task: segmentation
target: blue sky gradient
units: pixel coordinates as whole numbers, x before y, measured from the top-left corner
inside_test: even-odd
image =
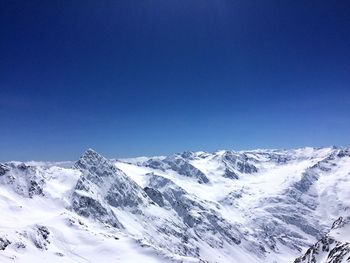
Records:
[[[177,0],[107,1],[1,1],[0,6],[1,39],[0,76],[0,160],[74,160],[89,146],[109,157],[122,157],[166,154],[187,150],[245,149],[260,148],[290,148],[306,146],[350,145],[350,1],[333,1],[211,0]]]

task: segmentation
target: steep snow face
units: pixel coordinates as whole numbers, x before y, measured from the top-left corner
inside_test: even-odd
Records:
[[[296,259],[293,263],[343,263],[350,262],[350,217],[344,219],[341,217],[334,222],[332,227],[329,233],[308,249],[304,255]]]
[[[134,262],[244,262],[291,262],[317,240],[325,241],[315,249],[320,252],[326,242],[329,249],[328,254],[318,252],[315,263],[319,263],[331,253],[333,262],[339,262],[339,255],[347,255],[349,238],[347,219],[337,223],[328,234],[332,222],[341,216],[346,219],[350,210],[350,150],[337,148],[303,148],[294,150],[261,150],[238,152],[222,150],[213,153],[201,152],[185,152],[168,156],[146,157],[118,160],[109,160],[92,150],[87,150],[77,162],[49,163],[32,161],[25,163],[13,162],[0,164],[0,262],[39,262],[95,262],[99,261]],[[307,252],[308,261],[295,262],[314,262]]]

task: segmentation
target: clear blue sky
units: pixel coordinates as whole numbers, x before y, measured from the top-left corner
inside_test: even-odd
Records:
[[[350,1],[298,0],[192,0],[48,1],[1,1],[0,6],[0,160],[75,160],[86,148],[91,147],[109,157],[120,157],[165,154],[187,150],[199,150],[269,148],[288,148],[306,146],[350,145]]]

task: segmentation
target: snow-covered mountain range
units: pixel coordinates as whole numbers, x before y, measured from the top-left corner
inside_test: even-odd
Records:
[[[75,162],[9,162],[0,164],[0,262],[206,262],[275,263],[294,262],[299,263],[350,262],[350,149],[331,147],[327,148],[307,148],[288,150],[218,151],[213,153],[203,152],[186,152],[169,156],[131,158],[115,160],[107,159],[90,148]]]

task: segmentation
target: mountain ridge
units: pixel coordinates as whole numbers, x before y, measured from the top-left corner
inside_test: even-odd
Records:
[[[350,161],[350,152],[348,148],[329,147],[325,148],[305,148],[289,150],[217,151],[213,153],[201,152],[182,152],[170,156],[133,158],[119,160],[107,159],[92,149],[88,149],[71,167],[42,163],[29,165],[17,162],[9,162],[0,164],[0,204],[5,212],[2,217],[7,227],[0,229],[0,257],[7,261],[11,258],[21,261],[25,255],[41,255],[37,250],[49,251],[52,261],[69,260],[80,263],[78,257],[91,258],[96,257],[84,250],[75,255],[57,243],[68,235],[79,244],[77,237],[84,231],[84,238],[94,245],[98,236],[104,240],[99,246],[124,247],[127,262],[133,251],[149,262],[165,261],[182,262],[230,262],[234,259],[244,262],[292,262],[305,250],[328,232],[332,222],[340,216],[345,216],[349,213]],[[58,220],[65,232],[59,234],[51,222]],[[21,215],[18,225],[13,226],[10,219]],[[29,203],[35,215],[28,215]],[[104,256],[116,257],[112,250]],[[37,214],[46,214],[44,221]],[[20,226],[25,230],[15,230]],[[137,246],[129,249],[132,243]],[[46,212],[44,207],[50,207]]]

